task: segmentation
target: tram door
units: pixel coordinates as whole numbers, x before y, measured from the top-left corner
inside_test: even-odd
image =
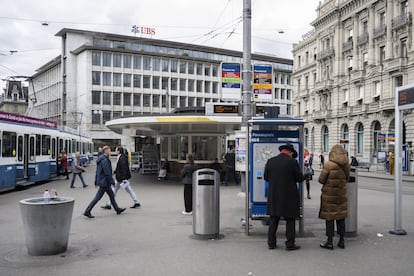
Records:
[[[25,135],[19,135],[18,138],[18,145],[17,147],[18,161],[21,165],[22,163],[22,173],[19,173],[18,178],[21,179],[27,179],[30,175],[34,175],[34,170],[33,173],[29,172],[29,164],[31,163],[35,163],[35,156],[34,152],[35,148],[34,146],[35,140],[35,135],[31,136],[27,134],[23,134]],[[33,169],[35,168],[34,166]]]

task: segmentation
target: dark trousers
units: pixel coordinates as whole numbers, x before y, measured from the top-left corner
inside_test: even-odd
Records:
[[[286,226],[286,241],[285,243],[286,247],[292,247],[295,243],[295,219],[293,218],[286,218],[285,216]],[[270,216],[270,222],[268,232],[268,245],[271,246],[276,246],[276,234],[278,226],[280,219],[280,217],[276,216]]]
[[[231,166],[226,166],[224,180],[225,185],[228,185],[229,179],[230,174],[233,178],[236,184],[239,184],[239,182],[236,174],[235,167]]]
[[[90,213],[93,208],[96,204],[103,196],[106,192],[107,193],[110,199],[110,201],[115,211],[119,211],[120,209],[115,200],[115,198],[112,188],[111,190],[111,186],[106,186],[104,187],[99,187],[94,199],[92,200],[88,206],[85,211],[86,213]]]
[[[192,204],[192,184],[184,184],[184,199],[185,211],[188,212],[192,212],[193,207]]]
[[[307,181],[305,181],[306,185],[307,195],[310,195],[310,180],[311,176],[306,176],[305,180]]]
[[[332,238],[334,235],[334,220],[326,220],[326,234],[328,238],[332,239]],[[336,220],[337,229],[337,233],[339,234],[341,238],[343,238],[345,234],[345,220],[343,219],[339,220]]]

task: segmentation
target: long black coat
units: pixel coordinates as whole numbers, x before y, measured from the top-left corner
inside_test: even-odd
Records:
[[[300,216],[300,203],[299,192],[297,186],[297,182],[303,181],[303,176],[296,160],[283,154],[278,155],[269,159],[266,164],[264,174],[264,178],[269,184],[268,190],[267,213],[268,215],[273,216],[296,218]]]
[[[120,182],[124,180],[127,180],[131,178],[131,175],[129,167],[128,158],[126,155],[122,154],[120,154],[116,167],[115,173],[115,177],[118,182]]]

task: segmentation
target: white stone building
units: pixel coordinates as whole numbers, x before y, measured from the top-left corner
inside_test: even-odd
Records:
[[[317,18],[311,23],[315,29],[304,36],[302,41],[294,45],[293,52],[294,57],[293,82],[294,88],[295,116],[302,117],[307,121],[305,132],[305,145],[313,152],[318,154],[322,151],[326,153],[334,144],[343,143],[345,148],[359,160],[372,163],[377,163],[378,152],[386,152],[393,149],[395,87],[414,83],[414,54],[412,16],[414,0],[324,0],[317,8]],[[410,111],[404,114],[403,143],[411,144],[414,139],[414,117]]]
[[[36,95],[37,103],[30,107],[30,115],[56,121],[61,125],[79,129],[81,133],[92,136],[96,146],[104,144],[121,144],[133,148],[133,136],[139,136],[139,133],[129,133],[127,128],[122,135],[114,133],[104,126],[107,121],[118,118],[167,113],[178,107],[201,107],[207,102],[221,102],[221,62],[242,63],[242,52],[182,43],[114,34],[100,33],[82,30],[63,29],[56,34],[62,39],[62,52],[60,56],[39,68],[32,78],[35,90],[31,89],[30,96]],[[273,84],[274,94],[271,100],[264,103],[286,104],[288,114],[292,114],[292,89],[291,82],[292,60],[261,54],[252,54],[252,62],[259,64],[271,64],[273,68]]]

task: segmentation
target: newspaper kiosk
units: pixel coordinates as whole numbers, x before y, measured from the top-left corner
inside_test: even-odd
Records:
[[[279,154],[279,146],[288,143],[292,144],[298,152],[297,162],[302,170],[303,158],[303,129],[304,123],[303,119],[279,118],[267,118],[263,119],[255,118],[248,122],[248,152],[249,156],[248,173],[248,187],[246,197],[246,234],[249,235],[249,220],[267,220],[268,216],[266,215],[267,203],[267,199],[266,186],[263,177],[265,165],[268,159]],[[300,213],[301,217],[299,221],[299,235],[303,234],[304,230],[303,225],[303,196],[302,183],[297,183],[300,196]]]

